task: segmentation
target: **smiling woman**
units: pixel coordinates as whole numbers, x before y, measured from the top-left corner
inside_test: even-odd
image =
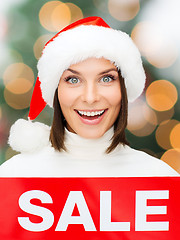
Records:
[[[31,102],[28,121],[21,119],[14,123],[10,131],[9,143],[14,150],[22,152],[3,164],[0,168],[0,176],[11,177],[89,177],[94,176],[98,177],[145,176],[171,176],[178,174],[162,161],[129,147],[125,135],[125,129],[127,125],[127,110],[128,102],[132,102],[140,96],[144,89],[145,81],[145,75],[139,51],[127,34],[119,30],[111,29],[100,17],[89,17],[78,21],[68,26],[55,35],[45,46],[41,57],[38,62],[38,75]],[[47,104],[55,109],[52,126],[50,127],[38,122],[32,122],[44,108]]]
[[[67,122],[67,126],[68,130],[72,131],[83,137],[88,138],[98,138],[104,135],[104,134],[114,123],[120,111],[121,99],[121,93],[119,77],[117,68],[109,61],[103,58],[99,59],[93,58],[89,58],[77,64],[72,65],[70,69],[66,70],[61,77],[60,82],[58,88],[58,97],[61,109],[65,118]]]

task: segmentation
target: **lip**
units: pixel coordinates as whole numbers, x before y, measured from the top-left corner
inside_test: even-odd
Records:
[[[75,111],[79,111],[92,112],[100,111],[105,110],[106,112],[107,109],[108,108],[104,109],[90,109],[92,110],[88,109],[75,109]]]
[[[103,119],[106,114],[107,110],[108,111],[107,107],[106,109],[103,109],[99,110],[101,109],[86,110],[82,109],[84,110],[75,110],[76,113],[83,124],[90,125],[96,125],[100,123]],[[79,115],[77,111],[81,111],[90,112],[103,111],[101,110],[105,110],[103,114],[100,116],[95,117],[97,118],[91,119],[84,118]]]

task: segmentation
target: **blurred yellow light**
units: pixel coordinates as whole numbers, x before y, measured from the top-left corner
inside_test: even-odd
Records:
[[[140,7],[139,2],[139,0],[109,0],[108,5],[109,11],[112,16],[116,19],[120,21],[128,21],[132,19],[136,16],[139,11]]]
[[[139,22],[134,28],[132,32],[131,36],[133,40],[138,47],[141,52],[147,59],[152,65],[158,68],[166,68],[171,66],[176,60],[178,56],[178,52],[174,44],[173,45],[170,41],[163,37],[160,30],[154,25],[150,22]]]
[[[156,131],[155,138],[156,136],[156,140],[159,145],[160,146],[164,149],[168,149],[172,148],[172,146],[170,140],[170,134],[172,130],[179,122],[176,120],[167,120],[169,121],[165,121],[161,123],[158,127]]]
[[[22,78],[19,78],[15,79],[16,80],[10,82],[6,85],[6,89],[14,93],[15,94],[22,94],[28,92],[30,88],[31,90],[32,86],[32,83],[27,80],[28,79]]]
[[[71,14],[71,23],[83,18],[83,13],[81,9],[76,5],[72,3],[67,3],[65,4],[69,7]]]
[[[53,32],[59,31],[70,23],[71,19],[71,13],[69,8],[66,4],[59,1],[52,1],[45,3],[41,8],[39,14],[39,19],[42,26],[46,29]]]
[[[65,27],[66,26],[70,24],[71,18],[71,13],[69,7],[65,4],[63,3],[58,6],[53,10],[51,18],[52,18],[52,23],[55,30],[58,31]]]
[[[23,63],[15,63],[10,65],[6,68],[6,69],[3,75],[3,78],[4,84],[7,90],[13,93],[18,94],[22,94],[27,92],[32,88],[34,81],[34,74],[31,68],[25,64]]]
[[[32,98],[33,86],[29,91],[23,94],[16,94],[9,91],[5,88],[4,91],[4,97],[7,104],[11,107],[18,110],[28,108],[30,104],[31,96]]]
[[[167,151],[162,155],[161,160],[163,160],[165,162],[178,172],[180,173],[180,151],[177,149],[171,149]]]
[[[128,125],[127,127],[130,132],[137,136],[146,136],[152,133],[154,130],[157,124],[157,120],[155,112],[150,108],[149,108],[145,102],[141,100],[137,100],[135,103],[130,106],[128,114]]]
[[[0,120],[2,117],[2,110],[0,106]]]
[[[38,38],[35,43],[33,48],[34,54],[37,60],[38,59],[41,57],[42,51],[44,47],[44,45],[54,36],[50,34],[45,34],[47,35],[43,35]]]
[[[180,150],[180,123],[175,126],[174,127],[171,132],[170,137],[170,141],[173,148],[179,148]]]
[[[147,89],[146,94],[146,99],[149,105],[154,109],[158,111],[166,111],[172,108],[175,104],[178,98],[177,91],[176,87],[170,82],[166,80],[159,80],[152,82]]]
[[[59,1],[48,1],[50,2],[46,2],[41,8],[39,12],[39,19],[42,26],[46,29],[50,31],[56,31],[53,26],[51,18],[53,10],[58,6],[63,3]]]

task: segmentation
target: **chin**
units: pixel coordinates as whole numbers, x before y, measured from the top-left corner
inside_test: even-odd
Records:
[[[86,129],[80,130],[76,132],[78,135],[84,138],[91,139],[96,139],[100,138],[105,134],[107,130],[97,129],[98,128],[94,129],[88,129],[88,130]]]

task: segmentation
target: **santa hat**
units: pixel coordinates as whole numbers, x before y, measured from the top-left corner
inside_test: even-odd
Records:
[[[62,30],[47,42],[43,50],[42,55],[38,62],[37,69],[38,67],[38,74],[31,101],[28,119],[33,120],[37,117],[47,104],[51,107],[53,106],[53,101],[56,88],[57,89],[60,78],[63,73],[70,65],[75,64],[91,57],[102,58],[109,60],[115,64],[121,72],[121,74],[124,79],[127,91],[128,101],[131,102],[141,95],[145,84],[145,75],[140,54],[137,48],[130,37],[124,32],[110,28],[101,17],[88,17],[71,24]],[[12,141],[16,140],[10,136],[14,135],[15,130],[12,131],[12,127],[9,140],[10,145],[17,151],[17,147],[13,147]]]

